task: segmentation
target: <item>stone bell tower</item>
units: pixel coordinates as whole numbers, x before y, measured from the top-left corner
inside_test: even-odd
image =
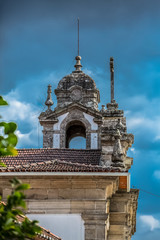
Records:
[[[70,152],[75,160],[78,158],[73,156],[74,151],[80,154],[88,154],[87,161],[87,165],[83,164],[82,156],[78,164],[82,164],[81,167],[87,166],[91,172],[84,173],[82,169],[76,175],[81,174],[84,181],[83,189],[81,189],[84,194],[78,196],[78,204],[81,204],[86,201],[86,196],[92,199],[92,203],[100,204],[104,204],[103,209],[96,210],[95,204],[92,210],[90,208],[86,210],[84,206],[79,205],[75,205],[77,209],[81,206],[79,212],[83,212],[82,216],[85,222],[85,240],[118,240],[122,239],[130,240],[136,229],[136,216],[138,193],[138,189],[130,189],[130,174],[128,171],[131,167],[133,159],[127,156],[128,149],[133,144],[134,138],[132,134],[127,133],[126,120],[123,111],[118,109],[118,105],[114,98],[114,65],[113,58],[110,58],[111,90],[111,100],[106,106],[102,106],[101,110],[98,109],[98,104],[100,100],[99,90],[96,87],[94,80],[89,76],[84,73],[81,69],[81,57],[77,55],[76,59],[75,70],[70,74],[61,79],[55,92],[57,99],[57,106],[51,111],[51,107],[53,104],[51,97],[51,85],[48,86],[48,96],[45,103],[48,109],[39,116],[40,123],[43,127],[43,147],[46,148],[58,149],[56,151],[63,151],[68,152],[71,139],[77,136],[81,136],[86,138],[86,147],[87,151],[83,150],[76,151],[72,149]],[[89,184],[90,188],[86,192],[85,189],[90,174],[92,180],[97,181],[95,186]],[[91,155],[94,152],[95,157],[98,152],[99,154],[98,162],[96,162],[93,168]],[[94,195],[96,191],[105,191],[104,195]],[[94,194],[91,196],[85,195],[92,190]],[[79,189],[79,185],[76,187]]]
[[[127,157],[127,150],[132,144],[134,139],[132,134],[127,134],[126,121],[123,111],[118,109],[118,105],[114,98],[114,65],[113,58],[110,58],[111,88],[111,101],[107,105],[107,109],[103,104],[101,110],[98,109],[98,104],[100,101],[100,94],[93,79],[82,71],[81,57],[77,55],[76,59],[75,70],[70,74],[62,78],[59,82],[55,92],[57,99],[57,105],[54,110],[50,110],[53,103],[51,96],[51,85],[48,86],[48,95],[45,104],[47,105],[48,109],[39,116],[40,123],[43,127],[43,148],[69,148],[69,144],[73,137],[80,136],[86,138],[86,149],[101,149],[101,159],[99,164],[102,166],[111,166],[126,169],[130,169],[132,162],[132,158]]]
[[[75,70],[70,74],[62,78],[59,83],[57,89],[55,89],[55,93],[57,97],[57,105],[53,112],[50,107],[53,103],[51,97],[51,85],[48,86],[48,95],[47,99],[45,103],[48,107],[48,111],[41,113],[39,118],[40,122],[43,127],[43,148],[68,148],[70,140],[77,136],[81,136],[86,138],[86,149],[97,149],[101,148],[101,144],[100,133],[101,129],[102,117],[101,113],[98,109],[98,104],[100,101],[100,97],[99,92],[93,79],[82,71],[81,68],[82,66],[80,61],[82,57],[78,56],[76,58]]]

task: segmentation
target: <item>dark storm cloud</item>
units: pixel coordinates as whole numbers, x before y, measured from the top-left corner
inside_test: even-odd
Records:
[[[153,177],[155,171],[160,169],[160,155],[159,150],[160,140],[160,129],[159,125],[160,117],[160,108],[159,104],[160,100],[160,30],[160,16],[159,12],[160,6],[160,1],[140,0],[98,0],[83,1],[76,0],[72,1],[60,0],[0,0],[0,77],[1,93],[6,95],[7,101],[18,100],[10,109],[18,111],[23,116],[18,107],[21,102],[23,107],[28,106],[27,110],[23,112],[25,120],[11,119],[18,122],[20,133],[21,141],[20,147],[37,147],[37,122],[33,124],[32,115],[36,114],[35,120],[43,109],[46,96],[46,87],[48,83],[52,84],[53,88],[56,88],[58,81],[65,75],[71,72],[74,67],[74,58],[77,53],[77,17],[80,17],[80,54],[82,57],[83,70],[89,71],[101,93],[101,104],[105,104],[109,101],[110,85],[109,60],[110,56],[114,56],[115,62],[115,92],[116,100],[119,104],[119,108],[125,110],[127,116],[128,130],[135,135],[134,151],[129,153],[134,155],[134,163],[132,169],[132,181],[135,186],[153,192],[159,192],[159,180]],[[159,198],[154,198],[141,192],[139,203],[139,212],[145,214],[160,213]],[[156,231],[154,238],[154,234],[148,233],[153,239],[158,240]],[[56,102],[55,96],[53,95],[54,102]],[[138,240],[138,234],[134,236]],[[13,117],[17,116],[14,111]],[[10,111],[6,117],[10,115]]]
[[[157,17],[152,13],[158,12],[159,1],[145,1],[147,0],[140,1],[114,0],[110,1],[102,0],[99,1],[95,0],[82,1],[80,2],[77,0],[67,1],[63,0],[30,0],[26,1],[18,0],[0,0],[1,14],[1,19],[8,19],[8,21],[12,19],[12,21],[17,19],[19,22],[19,19],[26,20],[28,21],[33,19],[54,18],[64,19],[66,16],[70,18],[78,13],[82,15],[83,20],[89,19],[85,23],[86,27],[88,24],[93,26],[93,22],[89,21],[93,19],[98,25],[100,21],[102,26],[107,23],[101,21],[102,19],[106,19],[108,25],[112,26],[115,21],[124,21],[128,24],[134,20],[134,22],[140,18],[143,18],[143,16],[147,15],[147,17]]]
[[[160,24],[157,20],[159,5],[158,1],[154,1],[154,5],[149,1],[58,1],[41,1],[43,0],[35,1],[10,1],[6,1],[1,1],[0,9],[1,41],[0,50],[1,48],[1,80],[13,87],[23,79],[23,81],[28,79],[29,75],[36,75],[53,70],[68,69],[76,53],[77,44],[76,35],[76,18],[80,16],[80,49],[83,59],[83,65],[89,67],[90,65],[102,67],[105,72],[105,67],[104,63],[109,59],[109,56],[114,55],[117,62],[117,67],[120,74],[124,75],[121,81],[121,86],[126,86],[128,79],[132,83],[126,87],[131,92],[135,85],[139,83],[139,92],[146,79],[141,77],[145,68],[152,58],[155,58],[154,54],[160,52],[160,48],[158,45],[158,25]],[[140,68],[136,75],[134,65]],[[156,62],[159,64],[159,57]]]

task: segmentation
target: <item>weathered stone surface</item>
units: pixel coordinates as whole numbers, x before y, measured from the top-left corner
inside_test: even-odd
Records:
[[[82,136],[86,138],[86,148],[89,149],[99,149],[100,147],[100,132],[101,114],[98,112],[92,109],[90,111],[84,106],[77,103],[76,104],[72,103],[72,104],[63,110],[63,109],[58,109],[58,108],[52,113],[46,117],[41,118],[41,116],[39,117],[41,125],[44,127],[43,133],[43,147],[52,147],[56,146],[56,148],[68,148],[69,142],[74,136]],[[54,119],[57,118],[57,122],[53,122],[52,126],[48,125],[49,118],[52,123],[52,119]],[[69,127],[72,127],[74,131],[72,131],[69,135],[67,131],[68,131]],[[95,141],[92,135],[96,136],[96,144],[94,143]],[[57,144],[54,143],[54,139],[60,142]],[[57,139],[57,134],[59,134],[59,139]],[[81,126],[82,131],[79,131],[79,130]],[[75,134],[70,134],[73,132]]]
[[[47,192],[48,199],[58,199],[59,194],[58,189],[48,189]]]
[[[97,88],[93,79],[81,71],[76,71],[66,76],[60,81],[56,90],[55,91],[56,97],[57,95],[57,106],[60,107],[65,107],[71,103],[72,102],[79,102],[86,106],[86,107],[93,108],[97,109],[99,101],[99,92]]]
[[[30,189],[25,191],[26,197],[28,199],[48,199],[47,189],[33,188],[35,189]]]
[[[102,166],[111,166],[118,167],[125,171],[131,167],[132,161],[127,161],[127,150],[132,144],[134,139],[132,134],[127,134],[126,120],[123,111],[118,109],[118,105],[114,98],[114,79],[114,71],[111,71],[112,87],[111,94],[112,92],[111,102],[107,104],[107,109],[103,106],[101,111],[98,110],[99,92],[93,79],[87,75],[81,70],[77,70],[77,65],[80,69],[82,64],[78,63],[75,66],[76,70],[62,79],[59,83],[55,93],[57,97],[57,107],[52,111],[42,113],[39,118],[41,124],[44,128],[43,133],[43,147],[67,148],[69,147],[69,143],[72,138],[76,136],[82,136],[86,138],[86,149],[102,149],[102,154],[99,163]],[[117,140],[117,130],[120,132],[121,138]],[[78,55],[76,61],[80,61],[81,57]],[[50,92],[49,90],[49,99],[51,99]]]
[[[133,190],[133,189],[129,192],[117,192],[112,198],[110,202],[110,223],[109,234],[110,238],[108,239],[119,239],[115,236],[117,235],[121,235],[123,240],[124,239],[131,239],[131,237],[134,233],[136,229],[136,216],[137,204],[138,194],[138,190]]]
[[[28,206],[27,213],[58,214],[71,214],[75,213],[81,214],[85,222],[85,239],[98,239],[102,240],[107,239],[130,239],[130,236],[135,232],[137,201],[138,193],[135,189],[128,193],[126,192],[117,192],[118,188],[118,177],[100,176],[89,177],[79,176],[67,177],[63,176],[42,176],[41,178],[38,176],[33,176],[31,181],[30,176],[20,177],[23,182],[31,182],[31,189],[27,191],[27,204]],[[3,199],[4,201],[12,189],[8,187],[9,180],[13,177],[6,177],[4,182],[4,177],[0,177],[0,185],[1,187],[3,182]]]
[[[115,141],[113,149],[112,158],[112,166],[116,167],[125,168],[124,160],[125,156],[124,151],[123,153],[122,146],[120,140],[121,136],[119,131],[117,128],[117,134],[115,136]]]
[[[125,240],[126,238],[124,238],[124,235],[119,235],[115,234],[117,235],[109,235],[107,240]],[[129,239],[128,237],[127,240],[129,240]]]

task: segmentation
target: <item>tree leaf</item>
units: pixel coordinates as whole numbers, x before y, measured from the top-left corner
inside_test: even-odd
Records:
[[[0,159],[0,167],[6,167],[6,166]]]
[[[9,145],[13,146],[17,146],[16,145],[18,141],[18,139],[16,135],[12,133],[9,133],[7,139],[6,137],[6,141],[8,141]]]
[[[7,134],[14,133],[14,132],[17,128],[17,124],[13,122],[5,123],[7,122],[1,122],[0,125],[1,126],[5,127],[4,128],[4,133]]]
[[[25,190],[29,189],[30,187],[30,185],[28,184],[22,184],[15,188],[16,191]]]
[[[1,106],[8,105],[8,103],[4,100],[2,96],[0,96],[0,104]]]

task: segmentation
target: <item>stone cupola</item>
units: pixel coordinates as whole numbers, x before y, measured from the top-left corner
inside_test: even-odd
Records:
[[[75,70],[70,74],[62,78],[59,83],[57,89],[55,89],[55,93],[57,97],[57,108],[61,108],[65,107],[74,102],[75,103],[77,102],[83,105],[88,108],[91,108],[97,110],[98,108],[98,103],[100,102],[100,98],[99,91],[96,87],[96,85],[93,79],[82,71],[81,68],[82,66],[80,61],[82,57],[78,56],[74,59],[76,59]]]

